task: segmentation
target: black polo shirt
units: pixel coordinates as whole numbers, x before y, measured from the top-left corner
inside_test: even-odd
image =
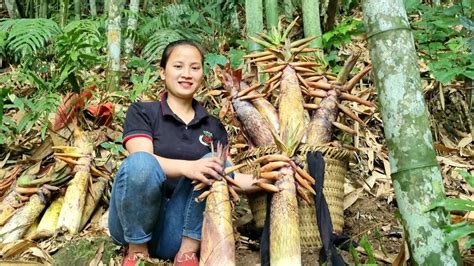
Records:
[[[161,102],[137,102],[132,104],[129,108],[125,120],[123,136],[123,146],[129,140],[135,137],[145,137],[150,139],[153,143],[154,153],[159,156],[171,159],[194,160],[199,159],[211,151],[210,140],[214,143],[216,149],[218,141],[225,145],[228,143],[226,130],[218,119],[209,115],[203,107],[194,99],[192,104],[196,114],[187,126],[177,115],[173,113],[166,101],[166,92],[161,97]]]

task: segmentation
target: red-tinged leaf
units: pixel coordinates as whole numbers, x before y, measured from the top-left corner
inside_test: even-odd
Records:
[[[55,116],[55,120],[53,130],[56,131],[62,128],[74,120],[77,116],[78,111],[83,108],[84,108],[85,104],[85,97],[79,97],[77,93],[69,93],[62,97],[61,105],[59,106]]]
[[[113,117],[113,104],[110,102],[106,102],[106,103],[98,105],[89,105],[86,109],[86,110],[90,116],[91,115],[99,125],[103,125],[108,126],[111,124]]]

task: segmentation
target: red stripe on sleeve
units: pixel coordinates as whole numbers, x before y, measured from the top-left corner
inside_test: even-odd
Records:
[[[144,137],[150,139],[152,141],[153,141],[152,137],[148,135],[144,134],[136,134],[134,135],[130,135],[124,138],[122,142],[122,144],[125,148],[126,141],[127,142],[131,139],[139,137]]]

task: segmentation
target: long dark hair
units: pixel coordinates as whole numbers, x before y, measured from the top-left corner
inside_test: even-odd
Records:
[[[186,39],[182,39],[182,40],[173,41],[166,46],[162,54],[161,60],[160,63],[160,67],[165,68],[170,55],[176,47],[181,46],[186,46],[184,45],[195,47],[199,52],[201,56],[201,62],[204,63],[204,52],[203,48],[194,42],[190,40]]]

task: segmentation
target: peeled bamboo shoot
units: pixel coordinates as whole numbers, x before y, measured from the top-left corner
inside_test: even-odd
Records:
[[[31,225],[33,224],[45,207],[45,204],[39,195],[35,194],[30,197],[28,202],[10,218],[6,224],[0,229],[0,235],[2,243],[9,243],[20,239]]]
[[[84,209],[87,192],[89,181],[91,177],[90,172],[91,156],[93,148],[91,143],[87,140],[86,135],[82,134],[77,127],[74,133],[75,141],[74,145],[75,145],[82,156],[78,160],[79,164],[75,166],[74,171],[76,174],[69,184],[66,192],[64,201],[58,221],[57,229],[66,229],[69,233],[74,234],[78,233],[80,229],[82,214]]]
[[[39,223],[35,234],[30,239],[36,239],[50,237],[54,235],[56,229],[59,216],[64,200],[64,196],[60,196],[52,202],[42,217]]]
[[[235,245],[232,222],[232,209],[227,186],[224,181],[215,181],[211,188],[211,192],[207,199],[202,230],[202,236],[200,258],[200,265],[235,265]]]

